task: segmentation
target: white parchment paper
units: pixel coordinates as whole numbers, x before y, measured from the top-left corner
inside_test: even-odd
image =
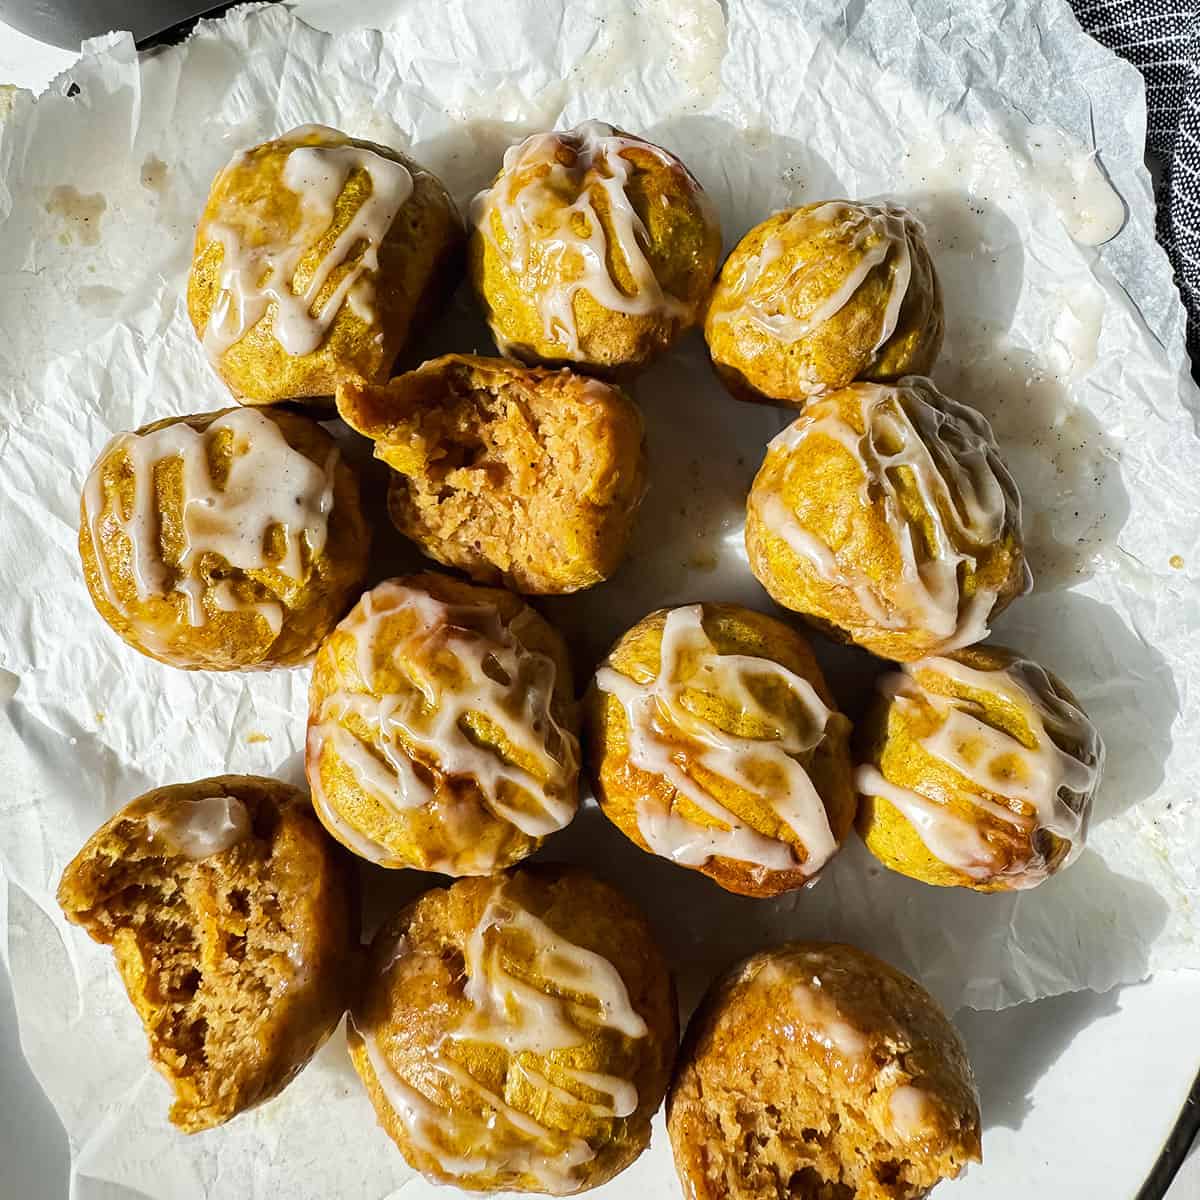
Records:
[[[1089,848],[1071,870],[1029,894],[987,897],[928,888],[882,871],[854,840],[812,890],[772,903],[729,897],[696,875],[641,855],[589,806],[545,854],[588,863],[637,895],[654,917],[688,1008],[715,972],[736,956],[788,935],[852,939],[917,975],[950,1007],[994,1008],[1078,988],[1106,989],[1164,967],[1200,966],[1194,898],[1200,885],[1199,729],[1200,399],[1186,372],[1183,313],[1153,236],[1152,197],[1141,159],[1145,114],[1138,74],[1082,35],[1064,3],[870,0],[845,5],[774,0],[516,0],[347,6],[315,0],[304,11],[321,25],[386,19],[386,32],[320,33],[279,8],[239,12],[139,61],[128,36],[104,38],[40,99],[16,92],[0,129],[0,746],[0,902],[25,1051],[71,1135],[74,1197],[371,1197],[424,1191],[378,1130],[337,1036],[280,1099],[214,1133],[185,1139],[166,1126],[166,1085],[147,1067],[141,1031],[105,952],[63,922],[52,897],[61,869],[103,817],[147,787],[233,770],[298,778],[307,671],[225,675],[176,672],[139,657],[107,630],[89,604],[75,554],[79,487],[109,434],[172,414],[210,411],[229,402],[198,348],[181,301],[193,225],[213,175],[235,149],[312,120],[402,147],[443,176],[461,202],[490,177],[506,144],[534,130],[597,116],[650,137],[682,155],[719,204],[728,246],[774,208],[835,196],[895,195],[925,218],[946,292],[949,337],[938,381],[991,418],[1024,494],[1037,589],[1002,618],[995,633],[1064,675],[1103,731],[1110,759]],[[649,428],[653,484],[629,562],[608,585],[542,606],[570,635],[582,676],[621,630],[655,606],[707,598],[770,606],[746,568],[740,532],[745,491],[781,415],[724,396],[694,334],[635,385]],[[412,356],[491,347],[468,295]],[[670,1197],[676,1190],[661,1129],[654,1148],[606,1192]],[[833,687],[853,715],[878,663],[821,644]],[[368,870],[370,919],[387,912],[430,880]],[[379,578],[412,561],[376,506]],[[1100,249],[1087,245],[1111,205],[1105,172],[1129,211],[1122,233]]]

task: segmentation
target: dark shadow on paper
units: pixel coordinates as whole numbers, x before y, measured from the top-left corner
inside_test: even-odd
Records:
[[[964,1037],[979,1085],[985,1127],[1020,1128],[1032,1109],[1032,1094],[1039,1080],[1049,1073],[1079,1030],[1120,1008],[1120,988],[1102,992],[1082,991],[1018,1005],[999,1012],[959,1011],[954,1018]],[[1120,952],[1126,964],[1125,977],[1141,978],[1149,973],[1148,949],[1163,928],[1168,914],[1166,904],[1152,888],[1109,870],[1097,854],[1087,850],[1068,872],[1022,898],[1024,903],[1044,903],[1078,923],[1079,937],[1071,953],[1080,961]],[[1054,893],[1069,886],[1072,899]]]
[[[591,803],[582,808],[572,825],[554,837],[537,855],[538,860],[579,864],[617,886],[636,903],[649,918],[675,977],[681,1013],[686,1020],[712,981],[736,961],[778,940],[767,934],[759,917],[766,914],[763,900],[729,894],[697,871],[685,869],[637,848]]]
[[[1066,591],[1029,596],[999,618],[993,638],[1035,658],[1064,679],[1102,734],[1107,750],[1103,781],[1094,805],[1092,822],[1095,827],[1153,795],[1164,780],[1166,762],[1172,746],[1172,727],[1180,708],[1180,698],[1167,660],[1150,644],[1129,627],[1114,609],[1086,596]]]
[[[426,557],[394,527],[388,514],[387,496],[392,470],[373,455],[374,442],[358,434],[340,422],[329,422],[325,426],[334,437],[345,460],[355,472],[359,483],[363,511],[371,531],[371,544],[366,589],[395,576],[418,571],[441,568]]]
[[[1023,282],[1025,253],[1016,226],[996,204],[981,196],[939,189],[920,188],[895,193],[893,199],[909,209],[922,221],[943,294],[947,330],[947,353],[966,340],[980,326],[1007,331],[1012,323]]]
[[[4,1118],[0,1132],[0,1195],[13,1198],[46,1195],[67,1196],[69,1155],[66,1132],[57,1113],[36,1079],[21,1049],[13,993],[7,970],[0,968],[0,1095],[14,1100],[4,1105]],[[123,1200],[134,1200],[132,1192]]]
[[[364,942],[369,942],[380,925],[423,892],[433,887],[448,885],[453,881],[444,876],[412,870],[396,870],[379,867],[353,855],[361,894],[362,938]],[[304,770],[304,753],[297,751],[278,764],[271,773],[275,777],[308,791]]]
[[[944,392],[979,409],[990,420],[1003,456],[1023,496],[1039,498],[1037,505],[1026,505],[1023,522],[1027,554],[1037,592],[1066,588],[1089,578],[1105,555],[1112,553],[1129,513],[1129,500],[1120,476],[1119,450],[1094,415],[1071,399],[1066,384],[1033,353],[1008,344],[1001,333],[989,334],[987,326],[981,324],[971,345],[961,346],[933,372]]]
[[[1032,1108],[1032,1095],[1036,1085],[1051,1069],[1078,1032],[1095,1021],[1118,1011],[1120,991],[1116,989],[1102,994],[1090,991],[1076,992],[1018,1005],[998,1012],[979,1012],[964,1008],[954,1019],[964,1039],[979,1089],[984,1128],[1020,1129]]]

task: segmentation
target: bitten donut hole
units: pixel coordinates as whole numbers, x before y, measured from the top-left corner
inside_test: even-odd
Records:
[[[708,1113],[717,1113],[717,1125],[700,1139],[710,1197],[727,1197],[731,1200],[855,1200],[859,1197],[917,1200],[942,1177],[941,1163],[917,1163],[897,1154],[897,1147],[846,1094],[839,1080],[817,1068],[801,1083],[796,1082],[796,1063],[762,1071],[757,1082],[761,1096],[786,1085],[791,1091],[777,1103],[748,1105],[740,1092],[709,1082],[704,1091]]]
[[[271,997],[292,981],[291,938],[280,921],[278,903],[262,876],[265,857],[251,839],[239,845],[236,863],[150,855],[126,860],[116,881],[109,877],[103,894],[94,891],[84,925],[93,937],[114,947],[122,976],[147,1029],[151,1058],[175,1090],[171,1119],[187,1128],[207,1111],[220,1108],[240,1086],[245,1067],[263,1057],[261,1028],[269,1013]]]
[[[376,441],[376,455],[393,468],[388,509],[395,525],[435,560],[466,571],[477,583],[505,583],[522,593],[562,593],[592,585],[610,574],[622,555],[643,488],[642,421],[631,400],[612,387],[562,371],[530,370],[499,359],[447,355],[380,387],[344,385],[338,393],[338,409],[348,425]]]
[[[473,385],[460,375],[434,406],[418,408],[398,421],[396,431],[408,442],[425,446],[426,468],[394,481],[391,510],[403,529],[410,524],[420,529],[423,536],[456,548],[452,553],[473,552],[493,567],[492,576],[521,570],[522,564],[555,556],[555,547],[546,545],[547,532],[560,528],[563,509],[574,506],[596,472],[596,449],[576,407],[558,408],[550,398],[517,383]]]

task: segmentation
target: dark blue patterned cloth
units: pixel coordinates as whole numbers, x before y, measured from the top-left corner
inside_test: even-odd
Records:
[[[1139,68],[1146,80],[1148,113],[1147,149],[1164,167],[1158,199],[1158,236],[1169,256],[1189,315],[1188,344],[1196,371],[1200,371],[1200,0],[1070,0],[1084,30]]]

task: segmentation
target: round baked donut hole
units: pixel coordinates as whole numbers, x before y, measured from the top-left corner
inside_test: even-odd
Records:
[[[488,879],[471,879],[425,893],[381,929],[372,944],[363,993],[347,1029],[351,1055],[382,1125],[410,1165],[432,1181],[471,1190],[574,1194],[604,1184],[632,1163],[649,1144],[651,1119],[663,1099],[678,1040],[676,1001],[669,973],[644,916],[614,888],[578,869],[538,864]]]
[[[461,278],[464,235],[461,219],[443,184],[430,172],[396,150],[318,125],[303,125],[265,144],[239,151],[215,179],[198,223],[187,291],[188,314],[217,374],[239,400],[250,405],[317,398],[323,409],[341,381],[354,378],[383,382],[414,329],[440,307]]]
[[[360,590],[366,574],[371,534],[361,508],[358,480],[330,436],[314,419],[279,408],[237,408],[167,419],[112,438],[87,476],[81,500],[78,544],[85,581],[96,609],[109,626],[134,649],[167,665],[185,669],[236,670],[298,665],[308,660]]]
[[[849,752],[850,721],[839,712],[805,636],[773,617],[732,604],[697,604],[653,612],[621,636],[596,673],[584,702],[589,762],[596,795],[604,815],[641,849],[704,874],[728,891],[762,898],[805,887],[838,851],[853,822],[856,805]]]
[[[857,827],[868,849],[889,868],[932,885],[965,887],[984,892],[1030,889],[1071,864],[1084,848],[1093,800],[1101,781],[1105,752],[1101,736],[1062,680],[1022,654],[989,643],[907,664],[878,678],[876,699],[856,732],[858,763],[856,782],[861,798]]]
[[[704,332],[715,369],[735,398],[802,407],[808,400],[859,380],[890,381],[909,374],[928,374],[942,345],[944,323],[941,291],[919,219],[893,204],[835,200],[778,212],[750,230],[728,256],[709,301]]]
[[[747,498],[745,540],[751,571],[777,603],[800,614],[833,639],[854,643],[881,657],[904,662],[975,643],[988,635],[990,621],[1028,588],[1030,577],[1024,557],[1020,496],[987,420],[973,408],[941,393],[931,379],[911,375],[894,384],[858,383],[810,401],[799,417],[772,440]]]
[[[667,1124],[679,1176],[688,1200],[921,1200],[940,1180],[957,1177],[968,1162],[981,1161],[980,1115],[976,1090],[960,1036],[929,994],[908,977],[858,948],[831,943],[791,943],[753,955],[713,986],[690,1023],[668,1099]]]
[[[525,594],[570,593],[604,581],[622,562],[647,482],[643,422],[638,407],[618,387],[565,370],[532,369],[498,358],[447,354],[378,388],[357,382],[340,387],[336,405],[349,426],[375,441],[375,454],[392,468],[388,507],[394,525],[437,562],[462,570],[478,583],[503,584]]]
[[[313,667],[305,764],[315,811],[331,834],[357,855],[380,866],[436,871],[455,876],[491,874],[519,862],[575,817],[578,801],[579,744],[572,680],[563,636],[519,597],[502,589],[481,587],[447,575],[429,572],[384,581],[366,594],[324,642]]]
[[[484,308],[497,345],[503,353],[530,363],[577,365],[590,373],[622,372],[644,366],[699,320],[715,274],[721,250],[721,234],[715,209],[695,178],[673,154],[643,139],[596,120],[571,129],[536,134],[505,152],[502,170],[472,204],[468,263],[470,277]]]
[[[174,1089],[170,1121],[188,1134],[212,1128],[283,1090],[335,1028],[351,998],[358,962],[359,919],[357,886],[350,859],[326,836],[302,792],[278,781],[250,776],[223,776],[153,790],[129,802],[90,837],[63,873],[56,896],[65,915],[98,942],[111,946],[118,970],[147,1034],[151,1061]]]

